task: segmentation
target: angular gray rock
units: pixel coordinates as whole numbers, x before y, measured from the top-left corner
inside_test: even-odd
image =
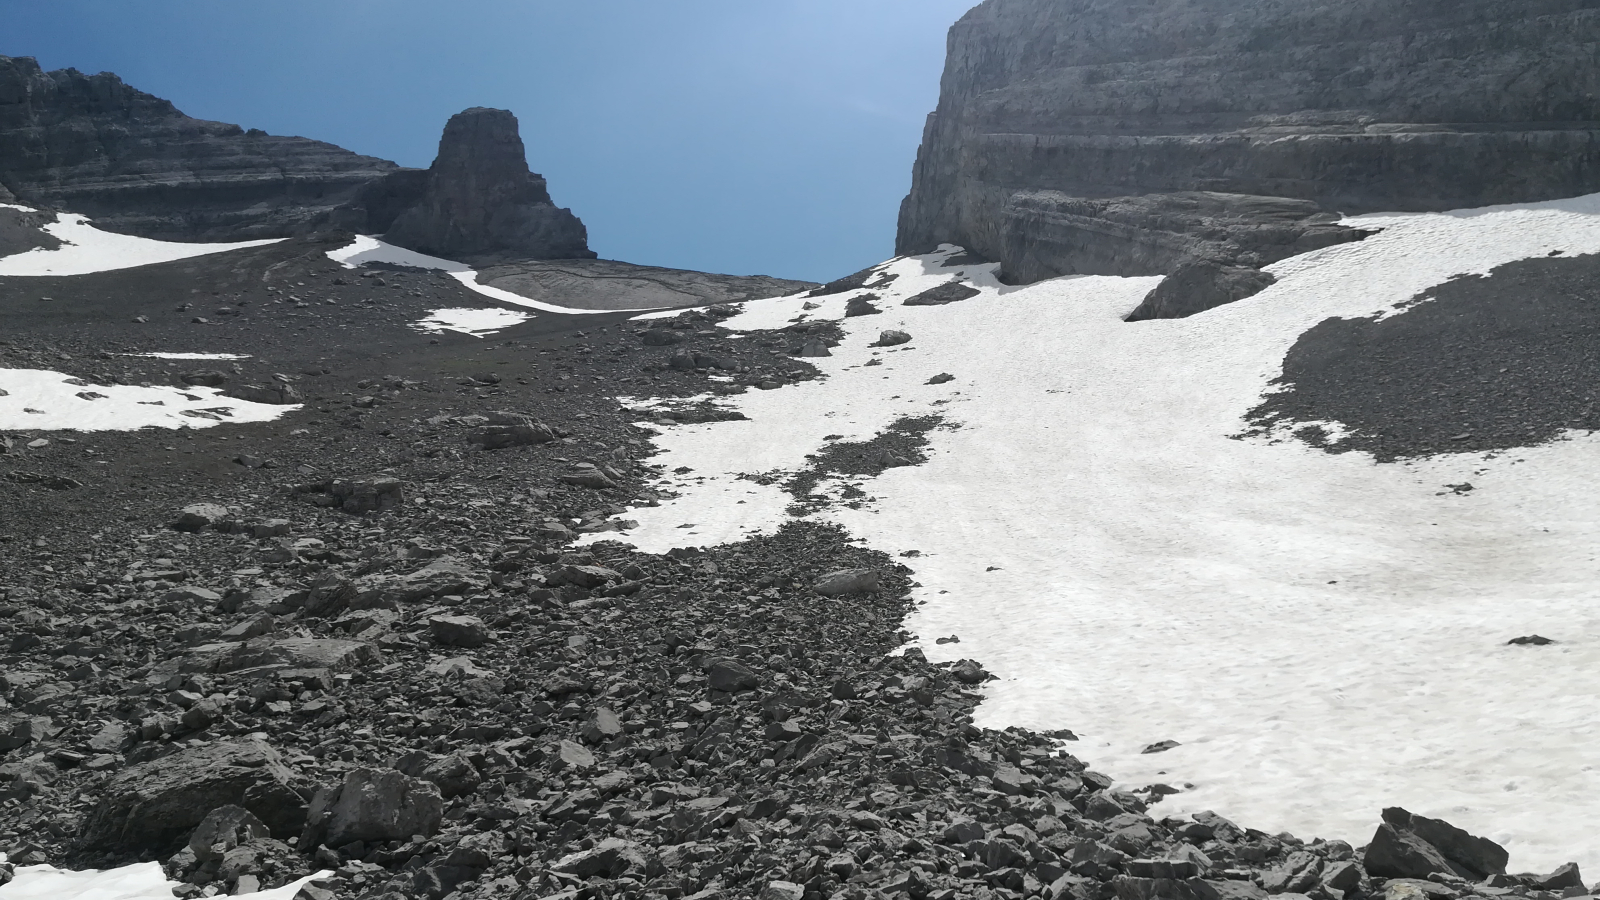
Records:
[[[958,281],[952,281],[918,293],[904,301],[904,306],[935,306],[958,302],[978,296],[981,292],[975,288]]]
[[[554,206],[543,177],[530,172],[517,120],[510,111],[478,107],[456,114],[447,124],[420,200],[398,217],[385,236],[390,242],[429,254],[460,260],[495,258],[552,259],[593,259],[596,255],[588,249],[586,228],[571,211]]]
[[[927,253],[948,242],[1002,263],[1003,276],[1014,283],[1070,274],[1164,275],[1193,258],[1252,269],[1311,245],[1355,238],[1326,214],[1390,210],[1439,210],[1576,196],[1600,190],[1600,97],[1587,87],[1600,73],[1600,60],[1590,51],[1600,32],[1591,4],[1566,0],[1364,0],[1283,4],[1270,0],[1170,0],[1133,4],[1109,0],[987,0],[953,26],[938,108],[928,119],[909,194],[901,209],[897,253]],[[1186,204],[1198,196],[1227,197],[1222,216],[1189,214],[1162,199],[1174,195]]]
[[[298,834],[305,820],[307,786],[282,760],[277,752],[262,742],[244,741],[206,744],[128,768],[107,782],[96,805],[84,822],[79,845],[100,852],[133,852],[165,849],[181,838],[187,837],[212,810],[235,805],[249,811],[280,837]]]
[[[444,802],[438,787],[427,781],[411,777],[392,769],[357,768],[349,772],[336,792],[320,796],[312,809],[312,819],[307,830],[322,843],[337,847],[355,841],[367,842],[409,839],[413,835],[431,836],[438,831],[443,814]]]
[[[257,816],[242,807],[231,805],[217,808],[208,813],[189,838],[188,845],[199,861],[219,860],[230,850],[258,839],[270,838],[270,830]]]
[[[446,646],[469,648],[480,647],[489,641],[489,635],[486,625],[481,619],[471,616],[432,616],[428,621],[430,631],[435,641]]]
[[[488,423],[469,432],[467,439],[469,444],[490,450],[547,443],[557,440],[557,436],[551,428],[527,415],[502,411],[487,413]]]
[[[1504,848],[1489,839],[1474,836],[1444,821],[1415,815],[1400,807],[1383,809],[1383,821],[1366,850],[1364,866],[1368,874],[1376,877],[1425,879],[1436,873],[1481,881],[1494,874],[1504,874],[1509,857]]]

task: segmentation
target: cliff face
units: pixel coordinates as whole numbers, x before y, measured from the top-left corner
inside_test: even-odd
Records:
[[[1157,215],[1134,222],[1122,200],[1114,229],[1088,220],[1079,201],[1207,191],[1225,206],[1249,207],[1262,197],[1310,201],[1313,213],[1446,209],[1571,196],[1600,190],[1600,0],[987,0],[952,27],[939,107],[929,120],[900,222],[899,252],[920,253],[950,241],[1002,262],[1013,280],[1029,280],[1061,274],[1166,274],[1181,261],[1126,251],[1128,229],[1145,232],[1143,243],[1186,243],[1191,227]],[[1258,266],[1273,261],[1278,250],[1243,247],[1180,253],[1232,265]],[[1329,239],[1325,222],[1307,220],[1314,241]],[[1278,243],[1286,253],[1299,239]]]
[[[168,240],[233,240],[284,236],[331,226],[369,231],[364,210],[353,201],[398,167],[392,162],[359,155],[333,145],[296,137],[280,137],[186,116],[167,101],[134,89],[110,73],[88,76],[73,70],[44,73],[33,59],[0,57],[0,194],[8,190],[20,203],[87,214],[103,228]]]
[[[456,115],[446,125],[437,158],[427,174],[420,199],[397,218],[385,237],[391,242],[437,256],[459,259],[480,259],[504,256],[547,259],[592,258],[583,224],[570,210],[555,207],[543,177],[530,172],[516,117],[506,110],[473,108]]]
[[[443,256],[534,259],[592,257],[581,220],[551,203],[543,178],[529,172],[515,117],[506,111],[472,109],[452,119],[441,144],[440,158],[430,170],[409,169],[306,138],[276,136],[185,116],[169,102],[137,90],[110,73],[87,76],[72,69],[45,73],[33,59],[0,57],[0,201],[85,214],[100,228],[164,240],[225,241],[292,236],[331,228],[383,235],[402,246]]]

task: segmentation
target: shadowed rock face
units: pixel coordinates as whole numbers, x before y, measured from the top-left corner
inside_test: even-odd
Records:
[[[45,73],[33,59],[0,57],[0,201],[9,193],[21,204],[88,214],[102,228],[168,240],[234,240],[282,236],[333,227],[367,230],[366,212],[356,201],[365,189],[399,168],[394,164],[306,138],[273,136],[227,124],[190,118],[167,101],[139,91],[109,73],[88,76],[71,69]]]
[[[437,256],[466,259],[500,256],[542,259],[595,258],[587,246],[587,230],[571,211],[553,206],[544,177],[530,172],[516,117],[507,110],[473,108],[456,115],[448,122],[420,202],[400,215],[385,237],[391,242]]]
[[[899,224],[899,253],[923,253],[952,242],[1002,262],[1010,280],[1024,281],[1081,271],[1133,275],[1166,274],[1182,263],[1135,249],[1190,230],[1076,209],[1075,237],[1062,241],[1059,216],[1041,215],[1040,194],[1058,211],[1065,200],[1109,200],[1112,213],[1157,194],[1195,192],[1308,201],[1314,211],[1438,210],[1572,196],[1600,190],[1600,63],[1591,50],[1600,35],[1599,0],[1149,0],[987,0],[952,27],[939,107],[929,120]],[[1230,267],[1259,265],[1230,250],[1217,257],[1204,237],[1180,254]],[[1083,221],[1105,217],[1110,229]]]

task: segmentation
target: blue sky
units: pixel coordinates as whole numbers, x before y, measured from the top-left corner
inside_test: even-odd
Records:
[[[189,115],[312,137],[416,167],[430,164],[447,117],[471,105],[509,108],[519,116],[533,169],[549,177],[555,202],[573,209],[588,225],[592,247],[604,257],[674,267],[824,280],[842,276],[892,255],[896,212],[906,191],[924,117],[935,106],[946,31],[976,0],[352,0],[274,0],[262,3],[209,0],[0,0],[0,55],[35,56],[44,67],[116,72],[137,88],[170,99]]]

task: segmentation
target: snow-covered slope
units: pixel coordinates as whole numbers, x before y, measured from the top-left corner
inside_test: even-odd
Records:
[[[60,240],[63,245],[53,250],[37,249],[0,258],[0,276],[69,276],[124,269],[172,261],[277,242],[272,240],[212,244],[167,242],[104,231],[97,229],[87,217],[62,212],[55,223],[43,226],[43,230]]]
[[[626,539],[647,550],[725,542],[779,525],[792,497],[739,475],[803,469],[831,434],[865,441],[902,416],[940,414],[957,429],[933,431],[930,461],[857,480],[873,501],[820,513],[890,554],[913,552],[921,609],[908,625],[931,659],[978,658],[994,673],[980,725],[1075,730],[1073,753],[1134,787],[1164,782],[1185,789],[1154,809],[1156,815],[1212,809],[1258,828],[1365,843],[1386,805],[1438,816],[1507,844],[1515,870],[1547,870],[1570,859],[1600,867],[1600,838],[1582,824],[1600,818],[1600,771],[1592,748],[1600,726],[1599,499],[1600,437],[1586,434],[1516,453],[1451,455],[1384,465],[1361,453],[1329,454],[1291,439],[1240,438],[1246,412],[1259,403],[1298,337],[1325,318],[1378,315],[1455,276],[1553,252],[1600,253],[1600,195],[1567,201],[1441,214],[1368,215],[1352,221],[1381,234],[1273,265],[1278,283],[1255,297],[1186,320],[1122,322],[1156,280],[1083,276],[1006,288],[986,266],[944,266],[955,250],[885,264],[895,283],[874,290],[884,314],[841,319],[849,337],[817,364],[829,378],[727,400],[750,420],[672,427],[658,439],[664,470],[693,469],[667,482],[680,499],[626,513],[641,524]],[[801,316],[840,319],[854,292],[825,298],[808,314],[800,297],[751,302],[729,328],[778,328]],[[955,277],[970,281],[982,294],[947,306],[903,307],[903,299]],[[888,327],[909,331],[911,343],[885,350],[870,345]],[[1538,632],[1561,641],[1546,648],[1506,646],[1508,638]],[[1182,745],[1159,755],[1140,751],[1165,739]],[[1463,496],[1442,487],[1471,480],[1477,489]]]

